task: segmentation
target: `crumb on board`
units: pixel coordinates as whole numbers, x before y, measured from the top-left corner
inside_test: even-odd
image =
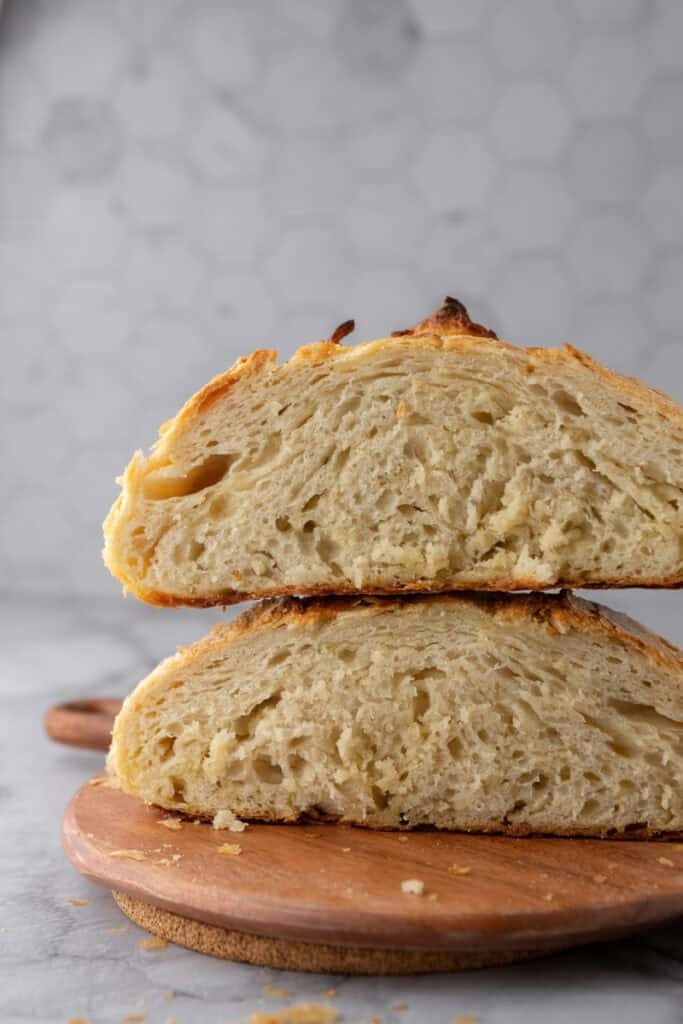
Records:
[[[144,1013],[133,1012],[126,1015],[123,1019],[126,1024],[133,1024],[133,1022],[143,1022],[147,1019]]]
[[[141,950],[152,952],[158,952],[166,949],[168,944],[166,940],[160,936],[152,935],[141,940],[138,945]]]
[[[447,871],[450,876],[455,877],[465,876],[471,874],[471,867],[467,866],[461,866],[454,863],[448,867]]]
[[[330,988],[323,993],[323,997],[326,999],[332,999],[336,997],[338,993],[335,988]]]
[[[156,823],[170,830],[177,831],[181,830],[183,826],[181,819],[172,816],[168,816],[158,820]]]
[[[602,874],[596,874],[591,877],[593,881],[598,884],[604,884],[607,880],[607,876]]]
[[[404,835],[400,835],[397,837],[397,841],[401,843],[405,843],[408,842],[408,836]]]
[[[342,849],[341,847],[341,852],[346,853],[351,852],[351,848],[349,847],[343,847]]]
[[[395,1013],[399,1012],[403,1012],[409,1009],[409,1004],[405,1002],[398,1002],[390,1006],[390,1010]]]
[[[171,1000],[175,998],[176,994],[174,990],[169,990],[163,993],[163,998],[166,1000]]]
[[[543,898],[546,902],[550,902],[554,900],[554,894],[550,892],[546,892],[543,897]]]
[[[106,929],[107,934],[117,935],[126,933],[131,927],[127,924],[123,925]]]
[[[263,986],[262,991],[264,995],[268,995],[275,998],[291,998],[291,992],[287,989],[273,985],[267,984]]]
[[[282,1010],[271,1012],[262,1012],[256,1011],[249,1016],[249,1024],[334,1024],[338,1019],[338,1013],[334,1008],[314,1003],[306,1003],[292,1006]]]
[[[675,867],[674,862],[668,858],[663,856],[657,858],[659,864],[669,867]]]
[[[480,1017],[475,1015],[456,1015],[453,1020],[453,1024],[479,1024],[480,1020]]]
[[[67,1022],[67,1024],[90,1024],[90,1019],[82,1017],[70,1017]]]
[[[146,859],[146,854],[142,851],[135,849],[117,849],[109,852],[110,856],[138,861],[142,861]]]
[[[247,823],[236,817],[232,811],[226,809],[218,811],[214,816],[212,823],[213,828],[217,830],[225,829],[234,832],[239,832],[243,831],[248,827]]]
[[[417,895],[423,895],[425,887],[423,881],[419,879],[407,879],[401,882],[401,889],[403,893]]]
[[[92,901],[90,899],[76,898],[69,898],[68,903],[75,907],[83,907],[92,905]]]
[[[242,847],[238,844],[232,844],[226,843],[217,847],[217,853],[232,856],[239,856],[242,852]]]
[[[435,902],[438,901],[438,894],[434,892],[432,892],[427,895],[427,900],[431,902]]]
[[[312,839],[319,838],[321,837],[321,833],[313,831],[306,831],[302,833],[304,837]]]
[[[173,862],[178,862],[182,859],[183,855],[179,853],[174,853],[171,858]]]

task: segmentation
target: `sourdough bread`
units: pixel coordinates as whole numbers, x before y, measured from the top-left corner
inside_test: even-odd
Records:
[[[683,654],[625,617],[567,595],[462,595],[266,602],[162,663],[127,699],[115,725],[108,767],[124,790],[159,806],[228,824],[242,818],[285,822],[316,815],[377,828],[409,828],[428,825],[458,830],[585,835],[646,835],[683,830]]]
[[[352,324],[344,324],[330,340],[302,348],[282,366],[271,351],[258,351],[206,386],[164,428],[151,456],[136,453],[122,477],[122,492],[105,522],[105,560],[110,569],[136,596],[155,604],[227,604],[265,596],[453,590],[537,590],[558,586],[679,586],[683,581],[683,410],[663,394],[605,369],[575,349],[517,349],[468,320],[464,307],[450,299],[441,311],[408,332],[350,348],[338,343]]]

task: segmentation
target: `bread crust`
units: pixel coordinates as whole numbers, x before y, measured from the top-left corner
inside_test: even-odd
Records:
[[[226,643],[232,643],[261,630],[282,625],[315,626],[351,610],[361,611],[368,616],[405,607],[431,602],[453,605],[475,603],[483,610],[512,624],[534,622],[555,633],[574,631],[602,634],[626,644],[665,668],[683,673],[683,651],[665,639],[624,614],[597,603],[580,598],[567,589],[556,593],[500,594],[464,591],[430,595],[357,596],[353,597],[339,595],[316,598],[283,597],[264,601],[248,609],[229,622],[216,624],[203,639],[178,649],[183,664]]]
[[[171,660],[174,671],[183,669],[197,659],[264,630],[282,627],[314,628],[350,611],[369,616],[393,611],[430,602],[451,605],[475,603],[493,617],[502,619],[511,625],[531,622],[552,633],[582,632],[605,636],[624,644],[659,666],[677,673],[683,686],[683,651],[629,617],[597,603],[580,598],[568,591],[556,593],[500,594],[465,592],[454,592],[442,595],[371,597],[284,598],[265,601],[248,609],[230,622],[215,625],[205,637],[190,645],[178,648],[178,652]],[[553,830],[553,835],[632,839],[682,836],[683,832],[664,832],[644,827],[636,827],[627,831],[561,828]],[[540,834],[522,821],[505,825],[495,820],[488,828],[480,825],[463,826],[459,831],[524,836]],[[191,817],[205,817],[199,808],[190,807],[183,812]],[[388,830],[387,826],[368,821],[362,827]],[[278,819],[283,824],[304,820],[304,816]],[[248,820],[273,821],[269,818],[255,815]],[[320,815],[320,820],[332,821],[336,819]]]
[[[666,421],[676,420],[683,431],[683,409],[670,396],[634,378],[621,375],[607,368],[582,351],[568,344],[560,348],[518,347],[499,340],[492,330],[471,321],[464,305],[448,296],[442,307],[413,328],[395,332],[391,336],[349,347],[340,341],[353,327],[353,321],[345,321],[328,339],[300,347],[279,369],[284,373],[288,365],[304,360],[316,364],[349,358],[361,360],[397,343],[456,354],[477,350],[498,353],[510,353],[523,362],[527,373],[532,374],[543,367],[580,365],[620,392],[625,399],[635,398],[648,405],[657,416]],[[105,547],[103,557],[111,573],[122,582],[126,590],[147,603],[166,607],[189,606],[198,607],[227,606],[245,601],[280,596],[300,595],[304,597],[335,594],[357,594],[362,591],[347,582],[336,581],[334,585],[266,588],[250,591],[223,588],[200,596],[173,594],[146,587],[127,573],[125,566],[114,556],[112,541],[119,516],[124,514],[125,498],[142,456],[137,451],[119,481],[123,489],[104,522]],[[224,399],[240,381],[265,373],[277,360],[277,351],[260,349],[238,360],[228,371],[218,375],[187,401],[175,417],[161,426],[160,437],[179,436],[190,430],[196,417],[215,403]],[[500,578],[490,583],[463,576],[457,580],[423,580],[388,585],[380,580],[363,584],[362,593],[377,595],[420,593],[441,593],[456,590],[517,591],[544,590],[547,586],[532,578]],[[557,580],[550,585],[562,588],[658,588],[675,589],[683,587],[683,575],[674,574],[664,577],[636,578],[628,575],[606,578],[587,575]]]

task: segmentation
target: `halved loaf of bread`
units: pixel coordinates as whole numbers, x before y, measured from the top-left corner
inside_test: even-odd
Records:
[[[406,828],[429,825],[445,829],[523,833],[646,835],[683,829],[683,653],[626,618],[567,595],[457,595],[269,602],[248,612],[162,663],[127,699],[115,723],[109,767],[123,789],[153,804],[226,823],[238,818],[293,821],[303,816],[321,816],[378,828]]]
[[[343,325],[330,340],[303,348],[284,365],[276,365],[274,352],[259,350],[202,389],[164,429],[151,457],[135,454],[122,479],[123,490],[105,524],[105,560],[110,569],[136,596],[155,604],[224,604],[267,596],[415,591],[542,589],[555,586],[679,586],[683,581],[683,410],[665,395],[606,370],[575,349],[516,349],[470,321],[462,305],[450,299],[439,313],[401,335],[349,348],[337,343],[351,325]]]

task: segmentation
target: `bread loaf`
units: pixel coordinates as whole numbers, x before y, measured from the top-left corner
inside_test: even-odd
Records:
[[[105,524],[105,559],[110,569],[136,596],[155,604],[225,604],[266,596],[416,591],[545,589],[555,586],[679,586],[683,580],[683,410],[663,394],[605,369],[575,349],[519,349],[500,342],[468,318],[463,306],[450,299],[439,313],[401,335],[349,348],[338,343],[347,323],[328,341],[303,347],[285,365],[277,365],[273,351],[258,351],[206,386],[166,425],[151,456],[136,453],[122,477],[122,491]]]
[[[127,699],[115,725],[108,766],[124,790],[162,807],[226,823],[238,818],[286,821],[318,816],[378,828],[409,828],[428,825],[459,830],[580,835],[646,835],[683,830],[683,654],[627,618],[567,595],[463,595],[267,602],[163,662]]]

